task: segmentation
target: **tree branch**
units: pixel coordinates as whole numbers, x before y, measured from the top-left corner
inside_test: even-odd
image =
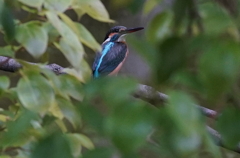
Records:
[[[9,72],[15,72],[19,70],[21,67],[22,69],[22,65],[14,59],[8,57],[0,56],[0,70],[6,71]],[[64,69],[64,68],[58,65],[53,63],[54,64],[45,65],[45,68],[50,70],[57,74],[65,74]],[[27,62],[30,64],[35,65],[37,64],[35,63]]]
[[[139,84],[138,87],[138,88],[134,95],[135,97],[140,98],[156,106],[157,106],[167,101],[169,97],[166,94],[159,92],[155,90],[151,87],[146,85]],[[197,105],[195,105],[199,108],[203,115],[207,116],[207,117],[215,119],[216,118],[217,118],[218,113],[216,111]]]

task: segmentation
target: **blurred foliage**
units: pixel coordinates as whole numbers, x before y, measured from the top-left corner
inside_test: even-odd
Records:
[[[215,145],[205,129],[205,120],[198,110],[194,105],[203,103],[223,112],[215,125],[222,135],[223,141],[227,146],[233,148],[240,142],[239,133],[239,109],[240,103],[239,96],[240,92],[239,87],[240,50],[239,43],[239,17],[236,12],[231,12],[232,8],[216,1],[201,1],[179,0],[155,14],[146,28],[146,37],[142,38],[131,37],[129,42],[150,65],[153,73],[151,80],[152,84],[156,89],[160,88],[166,92],[170,98],[163,108],[157,109],[153,108],[143,100],[133,98],[132,95],[138,84],[136,80],[124,77],[101,78],[96,80],[91,79],[90,67],[85,60],[84,45],[95,51],[101,50],[100,46],[85,26],[69,18],[64,12],[68,10],[75,12],[79,19],[86,13],[95,20],[103,22],[113,22],[103,4],[100,0],[25,0],[7,1],[0,0],[0,31],[6,41],[6,45],[0,48],[0,54],[14,58],[24,66],[19,72],[21,76],[16,86],[12,86],[10,79],[6,76],[0,76],[0,97],[9,99],[11,104],[0,108],[0,158],[24,158],[28,157],[37,158],[43,157],[56,158],[93,158],[122,157],[126,158],[149,157],[222,157],[220,149]],[[42,67],[46,63],[31,65],[24,61],[16,59],[15,55],[20,49],[24,49],[33,57],[37,59],[44,55],[48,47],[60,49],[73,68],[66,68],[67,74],[58,76]],[[141,11],[147,16],[167,1],[153,0],[142,1],[134,0],[124,1],[111,1],[111,5],[126,7],[133,13]],[[14,18],[10,9],[21,9],[37,18],[21,21]]]

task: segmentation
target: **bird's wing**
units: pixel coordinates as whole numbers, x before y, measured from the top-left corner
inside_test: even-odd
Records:
[[[98,71],[98,73],[102,75],[102,74],[106,75],[110,73],[117,68],[118,65],[123,61],[126,56],[127,51],[127,47],[125,43],[122,43],[118,42],[120,43],[115,43],[106,54],[102,59],[99,67],[97,71]],[[98,53],[95,59],[95,61],[92,68],[93,70],[93,75],[96,70],[99,63],[100,59],[102,55],[101,53]]]

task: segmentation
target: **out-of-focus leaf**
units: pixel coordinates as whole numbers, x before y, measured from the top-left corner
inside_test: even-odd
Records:
[[[11,46],[6,46],[4,47],[0,47],[0,55],[3,56],[14,57],[14,51]]]
[[[2,122],[6,122],[9,118],[9,116],[0,114],[0,121]]]
[[[154,114],[150,109],[146,108],[140,104],[132,104],[134,103],[128,104],[126,103],[114,108],[113,112],[110,115],[107,119],[106,124],[106,132],[108,133],[114,144],[118,149],[124,153],[130,153],[134,152],[140,147],[143,145],[146,139],[148,134],[150,134],[151,131],[154,123]]]
[[[160,53],[158,59],[158,64],[156,68],[157,82],[163,82],[170,78],[172,74],[173,74],[185,66],[188,59],[187,58],[188,51],[186,43],[184,40],[176,37],[172,37],[170,38],[165,40],[159,47],[159,51]]]
[[[210,2],[206,2],[199,5],[199,9],[202,20],[203,20],[204,30],[207,34],[216,34],[223,33],[224,31],[236,34],[237,30],[237,26],[235,25],[228,12],[222,7],[215,5],[217,4],[212,2],[208,1]]]
[[[199,148],[201,144],[201,138],[204,133],[203,126],[200,119],[200,113],[194,104],[194,100],[189,96],[183,92],[173,91],[169,93],[169,102],[165,108],[160,111],[159,116],[160,120],[159,121],[160,128],[161,126],[162,134],[159,139],[160,144],[165,148],[172,157],[183,157],[190,156],[189,154],[196,152]]]
[[[128,8],[131,12],[136,14],[141,8],[142,10],[143,5],[145,1],[146,0],[131,0],[131,2],[128,6]]]
[[[55,133],[39,141],[34,150],[32,151],[31,158],[42,158],[43,156],[47,158],[73,158],[73,155],[72,157],[70,146],[67,139],[61,134],[57,133]]]
[[[10,85],[10,81],[8,77],[6,76],[0,76],[0,90],[3,91],[9,88]]]
[[[37,119],[37,115],[35,113],[25,110],[23,111],[21,111],[19,116],[16,120],[9,122],[8,121],[7,127],[7,131],[3,133],[2,137],[1,135],[1,140],[0,144],[4,146],[10,146],[15,144],[16,145],[23,145],[24,142],[28,141],[29,136],[28,138],[27,128],[28,130],[31,126],[31,121],[35,120]]]
[[[94,146],[90,139],[86,136],[82,134],[66,134],[67,139],[69,140],[72,153],[74,157],[76,157],[80,155],[81,153],[81,148],[82,146],[86,148],[91,150],[94,149]]]
[[[33,57],[38,58],[46,51],[48,41],[48,37],[47,32],[44,28],[45,27],[40,26],[38,22],[36,22],[32,21],[21,25],[17,28],[17,32],[16,37],[17,41],[24,46],[27,50]]]
[[[147,0],[149,1],[145,1],[143,9],[143,13],[146,14],[150,13],[159,3],[161,3],[162,0]]]
[[[220,116],[217,122],[218,131],[219,131],[223,140],[223,144],[228,146],[229,147],[234,149],[237,147],[240,140],[240,134],[239,136],[240,130],[240,112],[239,108],[235,108],[231,107],[233,108],[228,108],[224,110],[222,114]]]
[[[74,6],[78,6],[75,8],[79,8],[84,12],[85,12],[93,18],[100,21],[105,22],[115,22],[109,18],[109,15],[107,11],[104,6],[100,0],[75,0],[75,1],[73,5]]]
[[[49,110],[50,106],[54,103],[54,92],[48,80],[46,79],[37,72],[29,71],[31,72],[22,72],[22,77],[19,81],[17,87],[17,93],[20,100],[24,107],[30,110],[43,113]]]
[[[157,61],[158,63],[158,58],[156,58],[157,54],[157,50],[155,48],[153,44],[148,41],[144,39],[140,39],[136,37],[130,36],[132,37],[128,37],[128,41],[133,48],[147,61],[150,66],[155,67],[156,63]]]
[[[14,39],[15,35],[15,27],[12,13],[10,11],[9,7],[3,2],[1,2],[0,5],[1,5],[0,10],[0,23],[2,26],[6,35],[8,41],[12,41]],[[2,3],[4,4],[1,4]]]
[[[11,158],[11,156],[5,155],[1,155],[0,158]]]
[[[197,76],[197,75],[190,73],[192,72],[184,71],[180,71],[176,73],[175,73],[172,79],[173,83],[178,84],[180,84],[188,87],[191,88],[201,91],[202,91],[202,86]]]
[[[101,49],[101,47],[97,41],[96,41],[92,35],[83,25],[79,23],[75,23],[76,26],[79,31],[79,37],[80,41],[95,51],[100,51]]]
[[[73,0],[45,0],[44,3],[44,7],[47,9],[56,11],[63,12],[67,10],[72,3]]]
[[[170,35],[171,34],[170,30],[170,26],[173,20],[173,15],[170,11],[167,11],[163,12],[154,17],[154,18],[151,22],[147,30],[147,36],[148,40],[154,43],[155,41],[155,43]]]
[[[237,76],[239,76],[240,62],[239,64],[240,57],[240,53],[239,55],[240,49],[239,44],[233,41],[227,41],[229,40],[225,39],[222,41],[218,39],[216,39],[208,42],[210,43],[204,48],[205,52],[201,55],[199,65],[199,78],[202,83],[203,84],[206,91],[206,95],[210,98],[214,99],[215,98],[227,91],[233,84],[237,79]]]
[[[84,51],[82,46],[78,39],[77,35],[64,23],[59,19],[57,15],[51,12],[47,12],[46,15],[49,20],[51,23],[58,31],[62,37],[62,38],[59,43],[60,44],[55,43],[55,46],[59,48],[63,53],[68,60],[77,70],[81,68],[80,66],[83,59],[83,57]]]
[[[111,106],[111,107],[115,105],[119,105],[126,101],[126,99],[129,99],[129,97],[135,90],[137,86],[136,82],[134,80],[120,77],[116,78],[100,78],[96,80],[92,80],[92,82],[89,82],[85,87],[84,86],[85,90],[86,97],[90,96],[91,97],[97,96],[103,98],[107,104],[107,105]],[[108,96],[112,95],[111,96],[111,97]]]
[[[108,158],[113,157],[113,149],[105,148],[96,148],[96,149],[84,152],[83,156],[80,158],[93,158],[97,157],[102,158]]]
[[[40,9],[42,5],[44,0],[33,0],[35,1],[31,0],[19,0],[17,1],[21,2],[26,5]]]

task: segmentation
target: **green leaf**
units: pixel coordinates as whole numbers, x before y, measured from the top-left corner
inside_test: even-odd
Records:
[[[12,13],[11,13],[9,8],[5,3],[1,4],[0,2],[0,5],[2,5],[0,8],[0,23],[2,26],[6,35],[8,41],[12,41],[14,39],[15,35],[15,28],[14,19]]]
[[[58,133],[55,133],[39,141],[34,150],[32,151],[31,158],[43,158],[41,157],[50,158],[73,158],[73,155],[72,157],[70,146],[67,139],[63,135]]]
[[[216,3],[210,2],[204,2],[206,3],[201,3],[199,6],[200,15],[202,19],[204,27],[204,32],[206,32],[208,34],[220,34],[226,32],[233,32],[235,35],[237,31],[237,27],[234,23],[233,20],[227,11],[222,7],[216,5]]]
[[[147,36],[148,40],[154,43],[155,41],[155,43],[163,39],[171,34],[170,26],[173,20],[173,16],[172,12],[168,11],[164,11],[166,12],[162,12],[156,16],[154,18],[151,22],[147,29]]]
[[[66,134],[67,139],[69,140],[72,153],[74,157],[76,157],[80,155],[81,153],[81,146],[86,147],[86,148],[91,150],[94,149],[94,145],[93,144],[89,138],[82,134]]]
[[[104,6],[100,0],[76,0],[75,3],[77,3],[72,5],[77,7],[74,8],[79,8],[84,12],[85,12],[93,18],[100,21],[105,22],[115,22],[109,18],[109,15],[107,11]]]
[[[240,134],[239,136],[240,130],[240,112],[239,108],[230,107],[230,108],[225,109],[218,119],[217,124],[218,131],[220,132],[223,142],[223,144],[229,147],[230,148],[234,149],[238,146],[240,139]]]
[[[20,100],[24,107],[30,110],[43,113],[49,110],[50,106],[54,103],[54,92],[48,80],[36,72],[31,71],[29,72],[22,72],[22,77],[19,81],[17,87],[17,93]]]
[[[72,3],[73,0],[45,0],[44,3],[44,7],[49,10],[57,11],[62,12],[66,11]]]
[[[15,55],[14,51],[10,45],[9,46],[1,47],[0,48],[0,55],[3,56],[14,57],[14,53]]]
[[[17,0],[20,2],[26,5],[40,9],[42,5],[44,0],[33,0],[35,1],[31,0]]]
[[[19,115],[20,114],[16,119],[16,120],[8,122],[7,127],[7,131],[2,134],[4,135],[1,135],[1,147],[2,145],[5,146],[18,145],[22,146],[25,142],[29,140],[29,134],[27,131],[31,126],[32,121],[36,120],[38,115],[30,111],[25,110],[23,111],[19,111]]]
[[[48,37],[47,32],[44,28],[45,27],[40,26],[38,22],[36,22],[32,21],[21,25],[17,28],[17,32],[16,39],[20,44],[22,44],[33,57],[38,58],[46,51],[48,41]]]

